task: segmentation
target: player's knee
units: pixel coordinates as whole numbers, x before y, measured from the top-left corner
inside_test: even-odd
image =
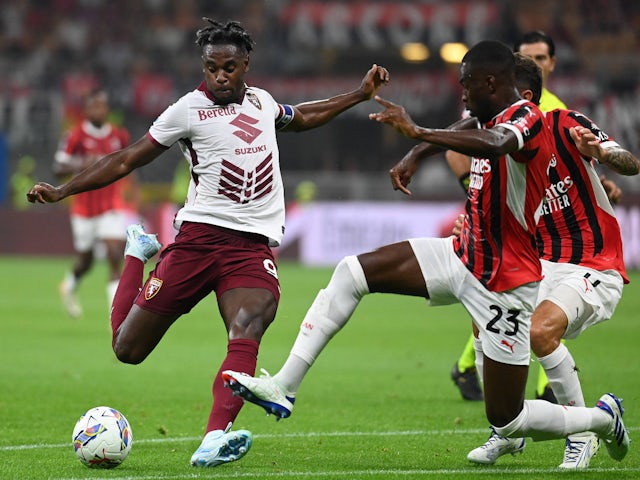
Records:
[[[138,364],[142,362],[147,355],[141,355],[138,353],[136,351],[131,345],[117,339],[113,344],[113,350],[117,359],[122,363],[131,364]]]
[[[230,339],[246,338],[255,340],[259,342],[269,326],[274,321],[277,304],[275,299],[258,309],[251,309],[247,308],[239,310],[229,324],[228,330]]]
[[[347,295],[358,301],[365,295],[369,293],[369,289],[365,275],[361,265],[357,257],[353,255],[344,257],[335,267],[331,280],[325,289],[330,297],[338,297],[343,295]]]
[[[547,355],[555,350],[561,342],[561,331],[554,328],[546,322],[535,322],[531,324],[530,335],[530,340],[531,348],[535,355],[539,357]]]

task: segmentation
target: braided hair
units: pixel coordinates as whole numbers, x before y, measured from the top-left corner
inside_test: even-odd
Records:
[[[230,21],[224,24],[203,16],[203,20],[210,23],[210,26],[200,29],[196,33],[196,39],[195,43],[201,47],[211,44],[232,44],[241,49],[245,50],[248,55],[253,48],[254,42],[248,33],[239,22],[234,21]]]

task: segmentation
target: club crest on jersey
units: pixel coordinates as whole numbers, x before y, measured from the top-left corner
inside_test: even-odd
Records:
[[[162,286],[163,282],[162,280],[156,277],[152,277],[147,284],[144,294],[146,300],[149,300],[156,296]]]
[[[257,109],[261,110],[261,104],[259,99],[255,94],[251,93],[247,93],[247,98]]]

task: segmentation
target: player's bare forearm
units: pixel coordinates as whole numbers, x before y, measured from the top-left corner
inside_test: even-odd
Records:
[[[371,99],[380,87],[388,83],[389,79],[389,73],[385,68],[374,64],[364,77],[359,88],[353,91],[335,96],[327,99],[308,102],[299,104],[294,107],[296,111],[293,121],[285,130],[294,131],[303,131],[323,125],[331,120],[341,113],[364,101]]]
[[[407,195],[411,195],[411,191],[407,187],[422,161],[446,150],[443,146],[427,142],[422,142],[415,146],[395,165],[389,171],[390,179],[394,190],[399,190]],[[470,157],[449,150],[447,153],[447,161],[458,178],[463,173],[458,171],[463,170],[468,175],[470,167]],[[463,118],[446,128],[456,130],[464,130],[477,128],[477,120],[474,118]],[[461,158],[454,167],[450,162],[449,156],[452,153]]]
[[[440,153],[446,150],[446,148],[440,145],[434,144],[427,142],[422,142],[411,149],[407,155],[413,155],[419,162],[438,153]],[[472,117],[461,119],[445,128],[448,130],[462,130],[477,129],[477,120]]]
[[[165,150],[155,144],[145,136],[132,145],[122,150],[110,154],[98,160],[85,169],[72,179],[56,188],[43,182],[39,182],[32,187],[27,194],[28,201],[35,203],[51,203],[59,201],[71,195],[100,188],[112,183],[128,174],[135,169],[149,163]]]
[[[625,149],[619,148],[613,148],[611,149],[605,149],[604,154],[597,160],[602,164],[606,165],[619,174],[630,176],[640,174],[640,161],[635,156]]]
[[[420,160],[424,158],[424,153],[431,145],[427,143],[420,143],[414,147],[398,162],[389,170],[389,174],[392,186],[394,190],[399,190],[407,195],[411,195],[411,191],[407,187],[410,183],[412,178],[418,167]]]
[[[295,106],[296,111],[293,120],[286,130],[289,131],[302,131],[316,128],[325,124],[343,112],[368,99],[363,92],[357,90],[352,92],[343,94],[327,99],[299,104]]]
[[[86,191],[97,189],[109,184],[127,174],[122,174],[123,170],[119,170],[112,166],[113,159],[105,157],[89,167],[65,183],[56,187],[44,182],[37,182],[27,193],[27,198],[30,203],[55,203],[69,196]]]
[[[603,148],[598,137],[588,128],[575,126],[569,130],[571,136],[581,154],[590,157],[596,158],[602,164],[606,165],[617,173],[624,175],[637,175],[640,171],[640,161],[630,152],[618,146],[609,146],[609,148]]]
[[[125,167],[125,164],[119,159],[119,155],[116,153],[104,157],[92,164],[60,187],[61,192],[65,197],[90,190],[96,190],[112,183],[128,174],[131,170]]]
[[[488,129],[463,130],[433,129],[416,127],[414,138],[436,144],[450,150],[470,156],[492,156],[501,155],[515,151],[518,145],[516,136],[511,131],[499,127]]]
[[[508,129],[500,127],[489,129],[475,129],[461,130],[424,128],[415,124],[404,108],[376,95],[375,100],[384,107],[383,111],[370,114],[369,119],[388,124],[407,137],[438,145],[446,149],[450,149],[471,156],[481,155],[488,156],[503,155],[517,150],[518,144],[516,135]]]

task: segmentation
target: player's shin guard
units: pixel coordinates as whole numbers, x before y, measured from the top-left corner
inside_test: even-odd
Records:
[[[369,292],[365,275],[356,256],[348,256],[339,262],[327,287],[319,292],[301,324],[300,331],[291,352],[311,365],[331,338],[345,325],[363,296]]]
[[[469,338],[458,361],[458,371],[463,372],[473,368],[475,365],[474,337],[472,333]]]

